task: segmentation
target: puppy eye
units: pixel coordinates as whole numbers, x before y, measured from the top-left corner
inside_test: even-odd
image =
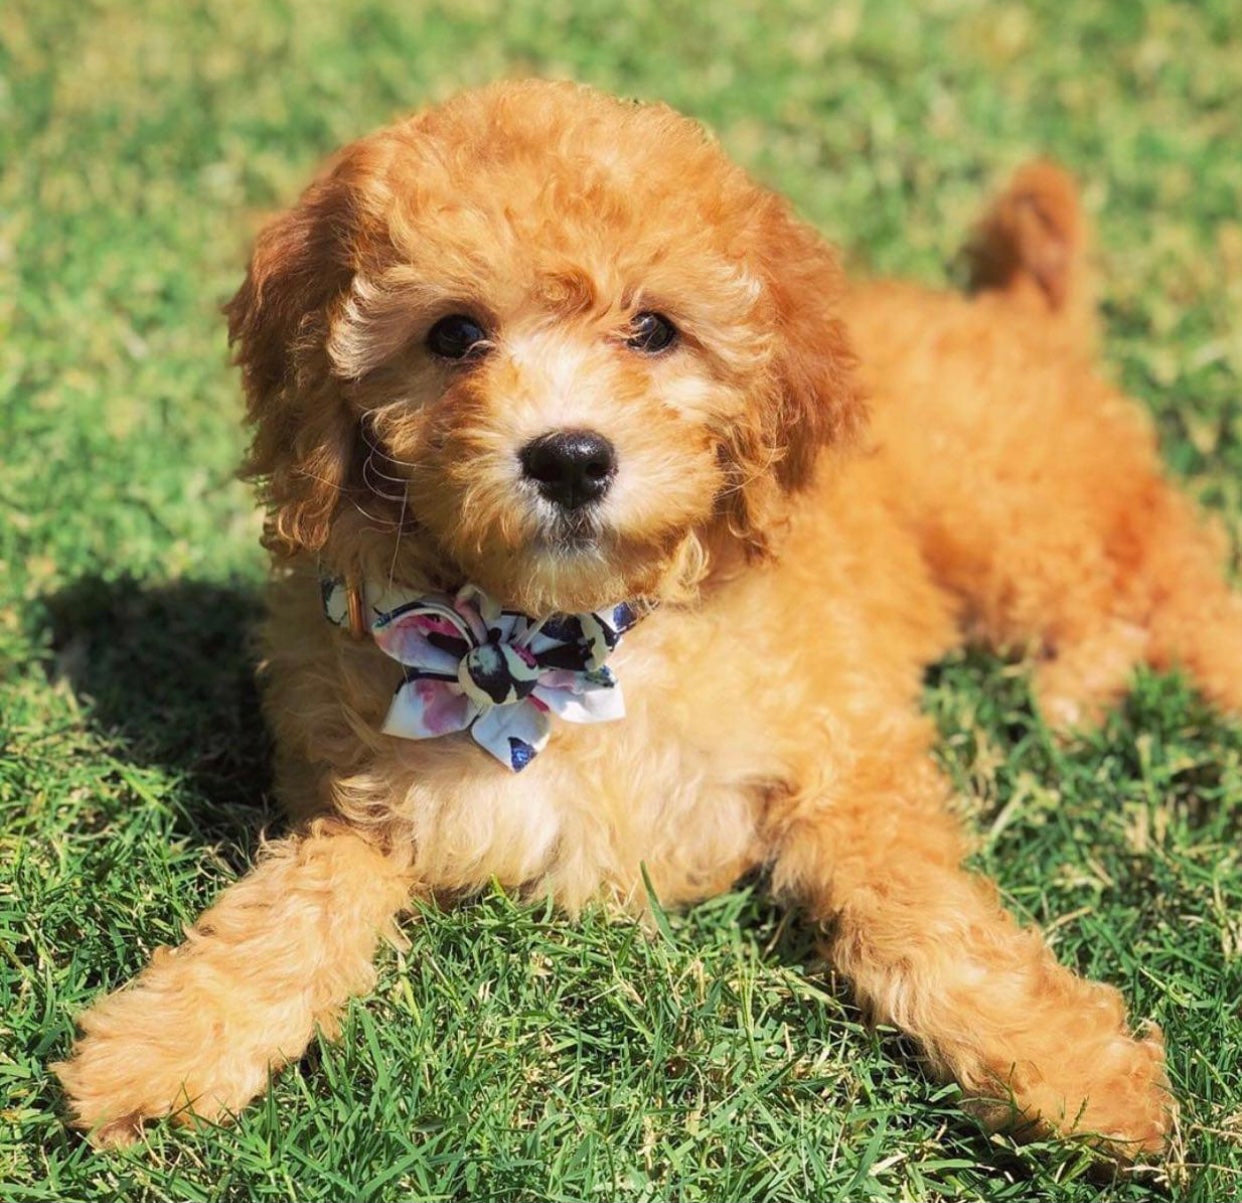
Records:
[[[631,326],[632,334],[627,340],[627,346],[647,354],[656,354],[666,349],[676,341],[678,334],[676,327],[663,315],[655,312],[645,311],[636,315]]]
[[[479,354],[487,349],[487,333],[469,314],[451,314],[440,319],[431,327],[426,340],[428,348],[436,355],[447,359],[460,360]]]

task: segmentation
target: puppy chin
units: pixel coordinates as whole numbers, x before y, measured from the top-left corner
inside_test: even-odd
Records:
[[[608,607],[631,597],[633,589],[630,577],[597,538],[576,534],[571,537],[538,536],[522,552],[501,557],[493,556],[468,567],[470,579],[503,605],[537,617],[552,613],[581,613]]]
[[[702,550],[695,535],[687,533],[654,546],[640,546],[601,532],[566,528],[541,529],[520,552],[485,557],[467,567],[470,579],[503,605],[538,617],[550,613],[582,613],[606,608],[623,601],[658,601],[685,600],[702,577]]]

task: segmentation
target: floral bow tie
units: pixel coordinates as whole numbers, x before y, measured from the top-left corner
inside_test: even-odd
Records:
[[[521,771],[548,742],[551,726],[550,713],[575,723],[605,722],[625,717],[624,701],[616,679],[603,662],[639,617],[628,603],[586,614],[555,614],[539,622],[519,612],[504,610],[477,587],[466,585],[455,595],[434,593],[415,597],[388,594],[371,600],[370,629],[377,646],[405,667],[405,679],[394,696],[382,731],[408,739],[423,739],[468,730],[478,744],[513,771]],[[322,584],[325,615],[338,626],[347,624],[346,583],[325,579]]]

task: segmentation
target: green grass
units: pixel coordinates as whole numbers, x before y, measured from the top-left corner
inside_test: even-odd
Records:
[[[1209,715],[1175,680],[1144,677],[1132,702],[1101,736],[1059,748],[1033,718],[1022,678],[984,657],[956,657],[933,673],[926,697],[944,732],[944,757],[983,841],[979,857],[1019,914],[1050,929],[1061,959],[1117,985],[1166,1031],[1184,1118],[1167,1177],[1102,1178],[1082,1149],[1048,1145],[1019,1150],[981,1133],[956,1110],[954,1091],[929,1083],[895,1033],[866,1031],[842,991],[760,896],[744,889],[670,920],[667,938],[591,914],[576,924],[497,896],[411,926],[411,951],[385,955],[377,996],[354,1008],[339,1046],[317,1047],[229,1130],[151,1133],[149,1148],[101,1156],[68,1132],[47,1063],[67,1050],[73,1015],[97,992],[124,982],[246,864],[269,811],[245,631],[264,574],[251,498],[231,477],[243,443],[218,306],[238,283],[248,240],[264,212],[289,200],[322,154],[400,111],[505,73],[567,74],[625,94],[664,98],[713,125],[728,148],[849,249],[854,265],[941,281],[986,188],[1028,154],[1049,151],[1081,174],[1100,229],[1109,369],[1155,413],[1172,467],[1238,534],[1242,510],[1242,224],[1242,11],[1233,0],[1194,3],[756,0],[712,6],[689,0],[373,3],[9,0],[0,20],[0,1199],[444,1199],[1224,1199],[1242,1193],[1242,734]]]

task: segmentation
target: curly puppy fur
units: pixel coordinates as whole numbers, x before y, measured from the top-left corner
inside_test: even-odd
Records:
[[[993,885],[960,867],[966,847],[918,705],[923,667],[967,637],[1030,658],[1039,705],[1054,724],[1088,724],[1125,689],[1135,663],[1181,667],[1222,707],[1242,704],[1242,613],[1220,576],[1221,545],[1162,472],[1148,420],[1095,371],[1085,226],[1072,181],[1049,163],[1024,168],[982,221],[973,242],[974,294],[967,298],[895,283],[847,284],[832,250],[682,116],[571,86],[528,81],[471,92],[353,144],[258,240],[246,280],[227,310],[255,434],[246,471],[262,482],[277,570],[267,631],[266,701],[291,830],[195,924],[182,948],[161,951],[134,984],[94,1004],[61,1074],[76,1122],[105,1144],[131,1140],[151,1117],[228,1119],[373,983],[372,955],[411,896],[467,895],[494,880],[573,910],[598,897],[641,913],[643,864],[664,901],[687,904],[763,867],[777,896],[823,927],[827,951],[873,1017],[907,1030],[994,1122],[1030,1132],[1083,1132],[1119,1158],[1161,1150],[1174,1115],[1157,1028],[1132,1029],[1117,990],[1078,978],[1002,909]],[[622,723],[555,729],[549,749],[514,776],[461,735],[418,743],[379,734],[400,667],[321,617],[318,578],[322,570],[437,590],[470,581],[527,613],[584,610],[632,597],[660,603],[614,656],[630,712]],[[583,540],[558,543],[545,505],[522,478],[516,451],[546,431],[588,427],[612,441],[620,467]],[[489,334],[485,353],[458,364],[431,355],[425,337],[441,316],[469,312]],[[647,355],[627,344],[640,311],[667,314],[681,335],[668,351]]]

